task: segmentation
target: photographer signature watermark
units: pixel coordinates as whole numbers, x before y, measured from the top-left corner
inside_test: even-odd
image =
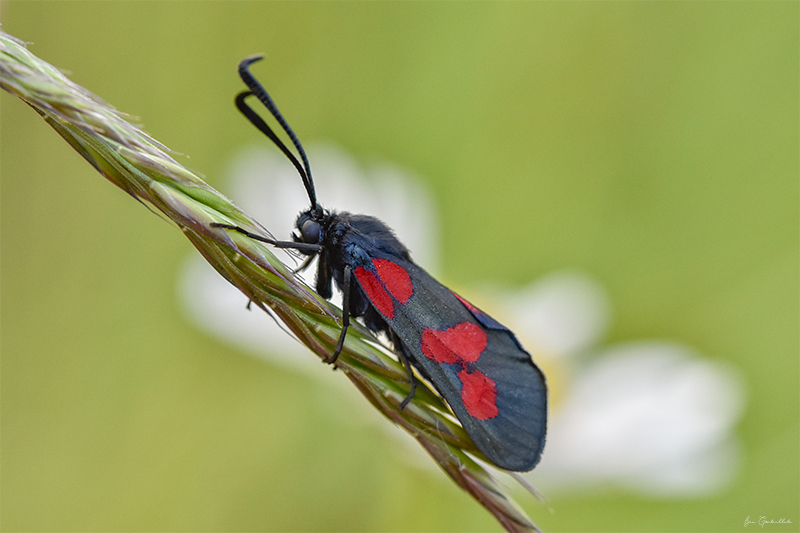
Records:
[[[789,519],[781,518],[777,520],[773,519],[769,519],[765,516],[760,516],[757,520],[753,521],[749,515],[744,522],[744,528],[751,524],[756,524],[762,527],[767,524],[790,524],[793,522]]]

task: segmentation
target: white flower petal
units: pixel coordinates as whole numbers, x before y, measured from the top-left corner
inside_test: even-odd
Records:
[[[642,341],[614,347],[598,355],[576,379],[563,404],[552,415],[543,461],[531,477],[555,488],[582,488],[610,484],[658,495],[688,495],[716,490],[729,480],[735,468],[738,445],[731,431],[743,407],[743,389],[738,374],[730,367],[720,362],[701,359],[689,349],[675,344]]]
[[[550,274],[509,296],[507,304],[510,316],[514,317],[513,329],[524,332],[527,337],[534,339],[537,344],[554,356],[575,354],[586,349],[600,341],[607,330],[611,317],[611,306],[606,291],[596,282],[580,272],[574,271],[563,271]]]

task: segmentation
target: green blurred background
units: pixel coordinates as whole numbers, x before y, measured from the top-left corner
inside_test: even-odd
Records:
[[[610,340],[665,338],[678,340],[737,367],[746,378],[747,407],[738,430],[744,443],[744,464],[734,484],[720,494],[698,499],[649,500],[619,491],[553,497],[554,515],[527,497],[523,504],[542,528],[552,531],[740,531],[746,516],[786,517],[794,523],[762,530],[797,531],[799,506],[798,287],[798,118],[800,46],[798,2],[542,2],[528,3],[2,2],[2,29],[30,43],[31,50],[122,111],[129,113],[218,189],[227,190],[223,172],[232,153],[255,140],[254,130],[236,113],[231,100],[241,86],[234,69],[241,57],[261,51],[268,55],[258,72],[303,140],[333,139],[357,157],[377,155],[424,175],[441,210],[443,280],[454,284],[496,279],[520,285],[558,268],[579,268],[603,283],[617,311]],[[193,328],[179,307],[175,280],[192,248],[183,236],[102,178],[26,105],[5,93],[1,94],[2,343],[0,528],[7,531],[252,531],[483,531],[500,529],[491,517],[441,475],[412,468],[387,447],[388,436],[374,427],[347,424],[333,413],[338,395],[305,376],[255,360]]]

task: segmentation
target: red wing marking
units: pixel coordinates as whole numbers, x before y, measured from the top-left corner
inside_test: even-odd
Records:
[[[481,313],[480,310],[475,307],[469,302],[464,299],[459,295],[454,292],[453,293],[456,297],[460,301],[474,314],[479,313]]]
[[[459,359],[455,352],[451,350],[438,338],[438,334],[446,333],[444,332],[426,328],[423,331],[421,342],[421,347],[425,356],[439,363],[445,363],[452,364],[457,363]]]
[[[464,361],[472,363],[476,362],[486,347],[488,339],[486,334],[478,325],[468,322],[461,322],[455,326],[443,331],[427,328],[423,330],[422,341],[422,350],[426,356],[440,363],[453,363]]]
[[[381,283],[374,273],[366,269],[362,266],[358,266],[355,270],[355,274],[370,301],[377,310],[386,317],[390,319],[394,318],[394,305],[392,299],[383,287]]]
[[[406,304],[413,293],[413,286],[408,272],[401,266],[391,261],[383,259],[373,259],[372,262],[377,272],[378,276],[391,295],[402,304]]]
[[[437,330],[429,328],[424,329],[421,340],[421,349],[425,356],[441,364],[461,364],[462,370],[457,374],[462,384],[461,396],[465,407],[470,415],[482,421],[497,416],[498,412],[496,401],[497,392],[495,386],[495,382],[479,371],[469,373],[466,368],[466,363],[475,363],[486,348],[488,341],[487,333],[479,326],[470,322],[463,322],[445,330]]]
[[[480,420],[485,420],[490,419],[498,415],[498,409],[496,403],[496,399],[497,393],[494,381],[478,371],[472,373],[462,370],[457,374],[463,385],[461,393],[462,400],[469,414]]]
[[[377,310],[388,319],[393,319],[395,315],[392,297],[402,304],[406,304],[413,294],[413,286],[409,273],[401,266],[391,261],[383,259],[373,259],[372,263],[375,269],[375,273],[361,266],[355,268],[355,274],[370,301]]]

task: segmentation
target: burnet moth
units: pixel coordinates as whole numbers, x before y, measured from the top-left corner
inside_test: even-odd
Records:
[[[291,241],[280,241],[255,234],[237,226],[214,223],[214,227],[234,230],[254,239],[281,248],[293,249],[309,257],[300,269],[308,267],[313,257],[317,259],[316,291],[327,300],[332,296],[332,281],[343,294],[342,330],[335,350],[324,362],[333,363],[341,352],[351,317],[360,317],[370,330],[387,334],[409,374],[412,389],[399,407],[404,407],[413,397],[417,382],[412,366],[442,395],[480,451],[496,466],[511,471],[529,471],[538,463],[545,442],[547,410],[547,389],[545,376],[511,331],[440,283],[413,262],[407,249],[386,225],[375,217],[327,210],[318,205],[307,157],[299,141],[265,90],[249,71],[249,66],[264,56],[246,57],[239,65],[239,75],[249,89],[236,96],[237,108],[287,156],[301,176],[310,201],[310,208],[299,214]],[[267,109],[288,136],[300,156],[302,164],[264,121],[244,100],[254,95]]]

